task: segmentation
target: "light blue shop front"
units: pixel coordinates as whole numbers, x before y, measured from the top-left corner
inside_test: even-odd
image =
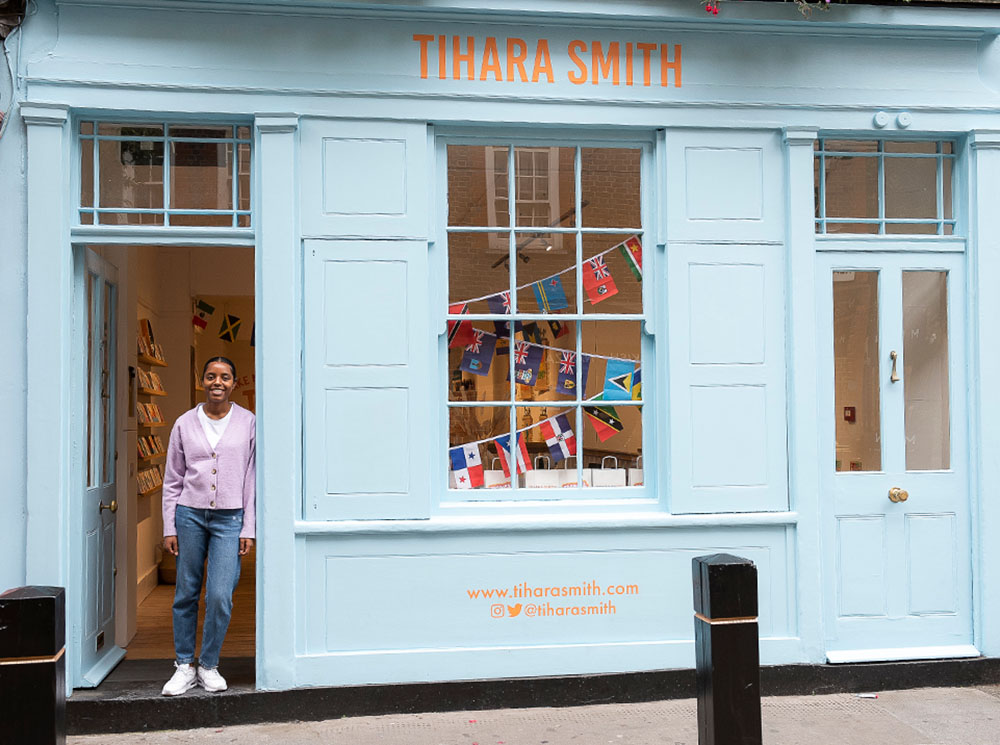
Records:
[[[763,665],[998,656],[996,592],[1000,519],[988,496],[1000,490],[998,398],[991,373],[1000,361],[1000,218],[1000,64],[996,10],[838,6],[805,19],[790,3],[725,3],[716,17],[695,2],[506,4],[485,12],[478,3],[198,2],[183,4],[39,0],[7,45],[13,59],[15,108],[0,143],[0,196],[12,207],[3,247],[1,412],[13,437],[2,459],[13,498],[4,498],[0,585],[53,584],[67,587],[68,677],[73,687],[95,686],[125,654],[134,610],[136,502],[134,402],[124,378],[137,362],[128,324],[109,298],[129,298],[130,251],[185,251],[191,266],[240,249],[252,256],[258,467],[255,669],[260,689],[564,675],[693,667],[691,558],[723,550],[752,559],[758,568]],[[162,152],[163,173],[208,131],[234,155],[224,210],[187,209],[166,176],[163,202],[142,206],[112,183],[145,152]],[[97,313],[122,333],[111,380],[88,386],[88,321]],[[107,383],[108,416],[88,419]],[[105,478],[91,478],[110,451]]]

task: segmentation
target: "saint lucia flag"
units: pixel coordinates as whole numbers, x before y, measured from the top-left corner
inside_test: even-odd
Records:
[[[633,274],[638,281],[642,282],[642,246],[638,237],[633,236],[619,246],[619,250],[625,258],[628,265]]]
[[[226,314],[220,329],[219,338],[224,341],[231,342],[235,342],[238,334],[241,323],[241,319],[233,315]]]
[[[505,435],[495,439],[495,443],[497,451],[505,477],[510,477],[511,473],[510,464],[511,457],[510,446],[510,435]],[[517,473],[522,473],[533,470],[526,446],[526,442],[522,432],[517,432],[516,461],[516,467]]]
[[[474,330],[475,338],[466,348],[461,361],[460,369],[475,375],[485,376],[489,373],[497,342],[497,337],[485,331]]]
[[[540,431],[546,442],[554,463],[557,463],[569,457],[576,455],[576,443],[574,434],[570,426],[568,416],[564,414],[543,421],[540,425]]]
[[[611,401],[616,400],[633,400],[632,385],[632,376],[635,369],[635,364],[629,360],[608,359],[606,369],[606,378],[603,393],[603,399]]]
[[[462,489],[478,488],[484,486],[484,473],[479,451],[479,444],[469,444],[450,449],[449,454],[457,488]]]
[[[532,288],[540,310],[544,313],[548,313],[567,308],[568,303],[560,276],[553,276],[534,283]]]

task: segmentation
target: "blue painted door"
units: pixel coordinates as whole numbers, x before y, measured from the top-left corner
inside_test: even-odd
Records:
[[[91,251],[87,250],[84,276],[85,352],[85,427],[83,463],[85,468],[82,511],[84,536],[83,547],[81,629],[81,680],[77,682],[84,687],[98,685],[125,653],[115,642],[115,539],[118,510],[116,470],[116,449],[117,427],[115,362],[117,353],[117,270]]]
[[[969,494],[965,368],[964,258],[963,254],[865,253],[822,255],[818,272],[821,391],[823,539],[828,659],[832,662],[967,656],[977,654],[972,645]]]

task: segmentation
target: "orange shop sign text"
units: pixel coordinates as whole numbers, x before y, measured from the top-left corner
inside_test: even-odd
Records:
[[[481,40],[473,36],[414,34],[412,40],[419,45],[420,78],[435,77],[441,79],[554,84],[559,76],[576,85],[605,83],[616,86],[682,87],[682,46],[642,42],[611,42],[571,40],[566,47],[566,58],[560,58],[568,67],[561,71],[554,65],[548,39],[538,39],[531,48],[525,39],[510,37],[504,39],[488,36]]]

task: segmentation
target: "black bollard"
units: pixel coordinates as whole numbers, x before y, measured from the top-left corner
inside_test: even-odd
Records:
[[[693,572],[699,745],[762,745],[758,628],[757,617],[758,613],[756,569],[752,561],[727,554],[714,554],[693,559]]]
[[[66,708],[65,683],[65,595],[62,587],[33,586],[13,589],[0,595],[0,742],[22,745],[64,745],[66,738],[65,718]]]

